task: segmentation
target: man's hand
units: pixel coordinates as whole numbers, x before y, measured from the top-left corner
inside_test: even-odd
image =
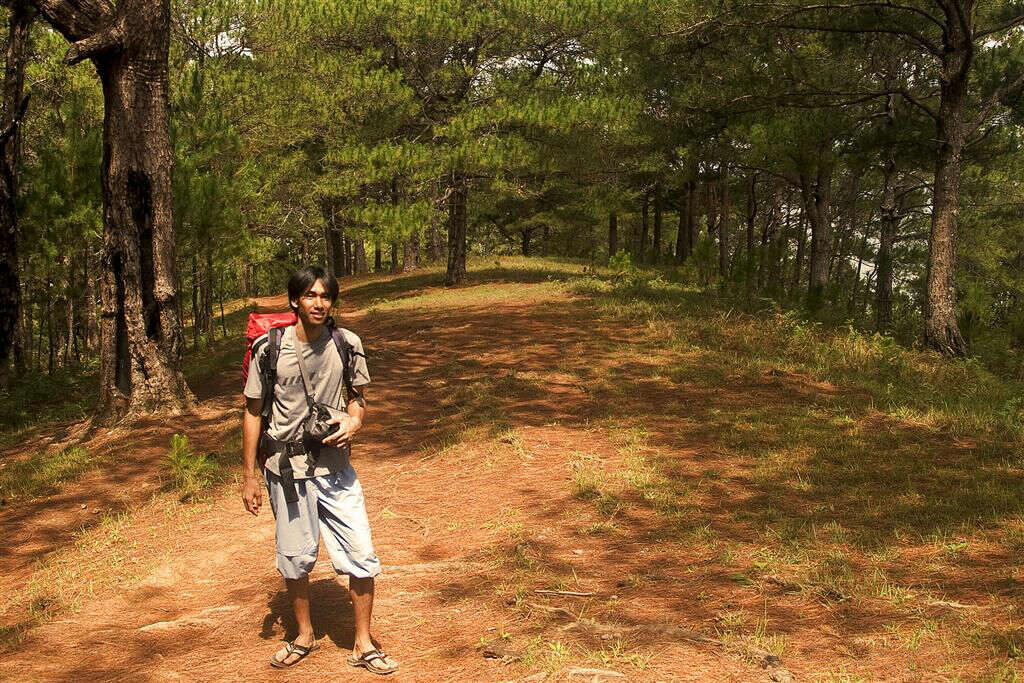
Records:
[[[242,487],[242,499],[246,510],[255,516],[258,515],[262,501],[262,497],[261,488],[255,476],[250,474],[244,477]]]
[[[330,424],[335,424],[340,425],[338,429],[323,440],[323,444],[330,447],[342,447],[350,443],[352,438],[362,425],[362,421],[348,414],[344,414],[340,416],[334,417],[330,420]]]

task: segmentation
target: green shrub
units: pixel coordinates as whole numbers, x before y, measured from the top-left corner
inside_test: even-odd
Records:
[[[182,500],[188,500],[197,498],[217,481],[221,472],[217,462],[209,458],[206,454],[194,452],[190,445],[187,436],[176,434],[171,437],[170,449],[165,458],[165,462],[168,468],[170,476],[170,487],[182,494]]]
[[[609,260],[609,268],[616,273],[622,273],[629,272],[635,269],[629,253],[624,250],[618,250]]]

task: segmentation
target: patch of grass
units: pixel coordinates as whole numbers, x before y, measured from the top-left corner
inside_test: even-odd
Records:
[[[787,639],[785,635],[775,633],[771,633],[768,629],[768,624],[767,619],[762,618],[758,623],[751,637],[752,644],[761,651],[763,651],[782,659],[787,647]]]
[[[1024,655],[1024,628],[1016,625],[1001,628],[986,624],[982,624],[970,629],[968,636],[969,641],[977,647],[990,651],[994,656],[1015,659],[1021,659]]]
[[[50,449],[40,451],[25,459],[6,462],[4,467],[0,470],[0,498],[11,500],[30,498],[53,493],[59,489],[61,485],[76,478],[97,465],[97,458],[84,447],[71,447],[60,450]]]
[[[593,532],[611,531],[614,527],[611,521],[623,507],[623,503],[619,496],[609,487],[609,475],[600,468],[600,460],[595,456],[577,451],[571,457],[569,463],[572,474],[572,484],[573,495],[582,500],[592,501],[603,516],[608,518],[599,524],[611,526],[591,527]]]
[[[195,453],[185,435],[175,434],[171,437],[170,448],[164,460],[169,477],[168,485],[179,493],[182,501],[193,500],[204,495],[219,481],[225,476],[226,472],[216,457],[201,453]]]

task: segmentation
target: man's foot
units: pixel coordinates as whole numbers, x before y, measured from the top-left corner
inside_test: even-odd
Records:
[[[311,653],[319,648],[319,644],[312,638],[309,639],[309,645],[300,644],[301,638],[297,638],[293,641],[288,643],[277,652],[273,656],[270,663],[274,668],[288,668],[298,663]]]
[[[354,653],[347,660],[351,666],[365,668],[372,673],[382,675],[393,673],[398,670],[399,666],[397,662],[384,653],[376,649],[371,649],[359,654]]]

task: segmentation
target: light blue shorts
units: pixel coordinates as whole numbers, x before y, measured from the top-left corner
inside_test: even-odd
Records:
[[[281,477],[264,469],[269,499],[276,521],[277,568],[285,579],[296,579],[308,576],[316,562],[321,535],[336,573],[361,578],[376,577],[381,571],[380,563],[374,552],[361,485],[352,466],[348,463],[344,469],[327,475],[295,480],[298,502],[286,503]]]

